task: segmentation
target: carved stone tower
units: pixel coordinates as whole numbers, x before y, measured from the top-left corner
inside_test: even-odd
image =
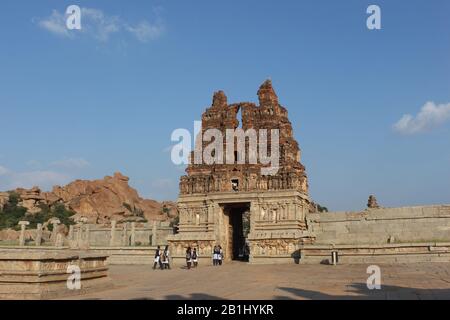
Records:
[[[300,245],[311,242],[312,238],[306,224],[306,216],[310,206],[307,178],[304,167],[300,162],[300,149],[294,138],[287,111],[279,102],[270,80],[266,80],[258,90],[259,106],[248,102],[229,104],[223,91],[219,91],[214,94],[212,104],[203,114],[201,134],[196,138],[196,152],[192,152],[190,164],[186,170],[187,175],[181,177],[178,207],[180,214],[179,233],[169,237],[173,259],[183,261],[187,246],[196,248],[201,256],[210,258],[214,245],[219,245],[224,249],[224,260],[248,260],[252,263],[272,263],[291,262]],[[274,171],[263,171],[274,165],[263,161],[262,155],[277,155],[277,165]],[[222,135],[223,140],[218,142],[216,134],[213,139],[209,136],[211,132]],[[215,159],[211,162],[205,163],[204,158],[205,153]],[[238,143],[239,131],[244,135],[242,145]],[[266,137],[267,145],[264,149],[261,141]],[[237,118],[240,111],[242,118],[242,124]],[[251,160],[252,155],[256,157],[257,161]],[[230,132],[236,133],[228,139]],[[250,132],[257,133],[252,138]]]

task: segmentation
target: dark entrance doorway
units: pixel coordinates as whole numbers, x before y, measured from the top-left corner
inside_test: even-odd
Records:
[[[224,204],[224,212],[228,218],[228,239],[227,248],[231,255],[231,260],[245,261],[249,261],[249,248],[246,240],[249,232],[250,232],[250,218],[249,213],[250,207],[250,203],[235,203],[231,204]]]

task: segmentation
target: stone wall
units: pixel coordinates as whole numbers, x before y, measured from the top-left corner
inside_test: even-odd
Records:
[[[27,248],[34,246],[60,247],[67,246],[72,248],[111,247],[124,247],[166,245],[168,236],[174,233],[173,227],[170,227],[168,222],[158,222],[141,224],[131,223],[116,225],[114,221],[112,227],[106,227],[93,224],[79,224],[70,226],[67,234],[62,232],[54,231],[53,232],[33,229],[25,229],[22,231],[6,230],[0,231],[0,245],[19,246]],[[21,237],[23,242],[21,243]]]
[[[299,252],[301,263],[318,263],[329,262],[332,251],[338,251],[341,263],[374,263],[450,261],[450,205],[441,205],[439,206],[426,206],[391,208],[376,208],[358,212],[338,212],[316,213],[307,215],[307,222],[308,228],[315,237],[315,243],[301,245]]]
[[[179,233],[167,238],[171,246],[172,256],[175,264],[185,264],[185,251],[187,247],[196,248],[200,255],[210,257],[214,246],[220,244],[224,251],[224,259],[230,261],[232,240],[228,232],[229,228],[229,218],[224,209],[225,205],[249,203],[250,231],[248,238],[250,249],[250,263],[271,263],[283,261],[287,263],[292,262],[291,254],[297,250],[299,244],[312,241],[311,234],[306,228],[305,218],[309,209],[309,199],[306,195],[294,190],[275,190],[260,193],[256,192],[240,192],[216,193],[194,196],[179,196],[179,210],[180,214]]]
[[[85,225],[81,228],[82,230],[80,235],[83,240],[88,242],[90,247],[123,246],[130,246],[135,245],[139,246],[160,245],[165,245],[167,242],[167,236],[173,233],[173,228],[168,225],[168,223],[158,223],[156,230],[150,225],[142,227],[135,227],[134,232],[134,239],[132,239],[132,224],[128,224],[126,231],[124,229],[124,225],[116,226],[113,238],[111,234],[112,229],[110,228],[99,227],[95,225]],[[77,240],[80,228],[74,228],[73,237],[67,240]],[[88,229],[89,235],[86,234]],[[156,234],[153,234],[155,230]]]
[[[308,215],[308,225],[316,235],[316,244],[373,244],[396,243],[423,242],[450,242],[450,205],[448,206],[427,206],[371,209],[360,212],[332,212],[312,214]]]
[[[122,247],[111,247],[107,246],[103,247],[92,247],[85,251],[87,253],[106,257],[107,265],[153,265],[155,252],[156,252],[157,246]],[[63,253],[75,251],[66,246],[58,248],[51,247],[37,246],[19,247],[21,246],[0,246],[0,252],[4,257],[7,252],[22,252],[36,254],[50,254],[56,252],[61,252]],[[201,256],[202,259],[208,257],[209,260],[210,255]],[[2,260],[2,256],[0,256],[0,261]],[[160,249],[164,249],[163,245]]]

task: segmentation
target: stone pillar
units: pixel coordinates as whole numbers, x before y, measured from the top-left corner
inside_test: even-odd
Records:
[[[56,220],[51,221],[52,226],[53,226],[51,238],[54,242],[55,243],[56,243],[57,231],[57,227],[59,223],[60,225],[60,220],[58,219],[54,219]]]
[[[85,227],[85,245],[88,249],[90,246],[90,227],[91,226],[87,225]]]
[[[151,244],[152,246],[156,246],[157,244],[157,222],[155,221],[153,222],[152,235],[152,239]]]
[[[40,224],[37,224],[37,229],[36,233],[35,244],[36,246],[40,246],[42,242],[42,224],[38,223]]]
[[[214,204],[209,204],[208,207],[208,214],[207,212],[208,217],[207,218],[208,224],[213,224],[214,222]]]
[[[110,246],[114,246],[115,244],[115,236],[116,223],[118,223],[114,220],[112,220],[111,223],[111,233],[110,242]]]
[[[287,212],[288,220],[294,220],[295,218],[293,213],[293,209],[292,204],[293,203],[289,202],[287,204]]]
[[[76,241],[77,245],[75,246],[80,247],[82,243],[82,224],[78,224],[77,227],[77,239]]]
[[[127,246],[129,245],[128,236],[128,224],[126,221],[123,226],[122,243],[123,246]]]
[[[259,218],[258,214],[260,213],[257,211],[261,210],[260,206],[257,203],[253,202],[250,205],[250,232],[253,233],[255,232],[255,228],[256,222]]]
[[[74,226],[72,225],[69,226],[69,230],[68,239],[70,240],[74,240]]]
[[[136,226],[135,222],[132,222],[131,225],[131,244],[129,245],[134,246],[135,246],[136,240],[135,242],[136,233],[135,235],[136,231],[136,229],[135,231]]]
[[[60,233],[59,232],[56,236],[55,245],[57,247],[63,247],[64,243],[64,238],[62,234]]]
[[[198,213],[196,213],[195,218],[195,224],[198,225],[200,224],[200,214]]]
[[[282,220],[286,220],[288,219],[287,216],[287,206],[285,202],[284,201],[281,205],[282,215],[281,213],[281,218]]]
[[[28,221],[20,221],[18,224],[21,228],[20,232],[19,243],[20,246],[25,246],[25,234],[26,226],[30,224],[29,223]]]

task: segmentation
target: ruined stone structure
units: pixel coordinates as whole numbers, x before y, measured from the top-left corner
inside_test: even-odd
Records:
[[[331,252],[336,250],[339,254],[339,263],[397,263],[420,262],[450,262],[450,205],[436,205],[432,206],[402,207],[396,208],[369,208],[363,211],[347,212],[320,212],[308,214],[307,219],[308,228],[315,236],[315,243],[299,246],[300,263],[322,263],[330,260]]]
[[[379,208],[379,205],[378,205],[376,197],[374,195],[370,195],[368,201],[367,207],[371,209],[374,209]]]
[[[107,255],[101,252],[97,253],[73,250],[51,249],[43,249],[39,250],[33,249],[0,248],[0,299],[17,300],[26,300],[53,299],[73,295],[79,295],[99,290],[111,289],[114,285],[108,275]],[[81,280],[78,287],[75,286],[75,281],[68,281],[68,277],[73,274],[75,269],[79,269]],[[73,283],[73,287],[68,287],[68,282]]]
[[[208,129],[217,129],[226,137],[228,129],[242,128],[246,133],[248,129],[253,129],[260,134],[266,128],[268,137],[267,154],[276,151],[271,142],[272,129],[279,129],[279,168],[277,172],[266,175],[262,174],[262,169],[268,167],[260,162],[254,163],[250,161],[250,139],[245,140],[245,156],[238,147],[238,143],[223,142],[223,153],[219,150],[209,150],[216,161],[212,164],[198,163],[195,152],[192,153],[191,162],[186,171],[187,175],[180,179],[180,195],[178,201],[178,209],[180,214],[179,234],[168,237],[174,259],[184,259],[184,252],[188,246],[198,248],[200,256],[210,256],[213,248],[216,244],[222,245],[225,260],[242,258],[247,238],[249,249],[249,261],[253,263],[279,262],[291,259],[300,244],[309,243],[312,239],[306,225],[306,216],[310,206],[307,178],[304,167],[300,162],[300,150],[298,144],[293,137],[293,132],[287,111],[279,102],[270,80],[262,84],[258,92],[259,105],[248,102],[229,104],[223,91],[219,91],[214,94],[212,104],[202,115],[202,135],[197,137],[195,149],[207,150],[211,143],[202,138]],[[243,216],[249,217],[249,233],[246,238],[243,232]],[[235,160],[232,164],[226,161],[226,153],[231,153]],[[238,118],[239,111],[242,116],[241,124]]]

